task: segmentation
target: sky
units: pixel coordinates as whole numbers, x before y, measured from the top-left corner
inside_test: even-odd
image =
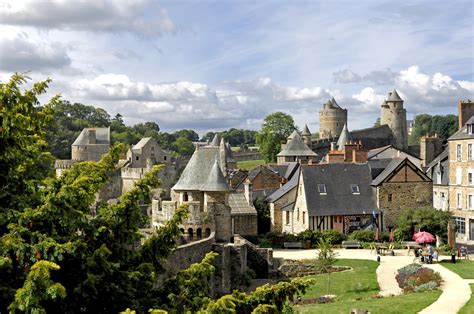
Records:
[[[153,120],[163,130],[194,129],[200,134],[232,128],[259,129],[264,118],[272,112],[281,111],[292,115],[301,130],[306,122],[312,132],[319,131],[319,111],[323,103],[333,96],[340,106],[348,109],[348,126],[350,130],[371,127],[380,115],[380,105],[394,87],[404,100],[409,119],[420,113],[439,114],[456,114],[458,100],[474,100],[474,1],[344,1],[340,0],[312,1],[149,1],[145,0],[107,1],[0,0],[0,81],[6,82],[13,72],[26,72],[35,81],[51,78],[53,82],[44,101],[58,93],[66,100],[104,108],[112,115],[120,113],[128,125]]]

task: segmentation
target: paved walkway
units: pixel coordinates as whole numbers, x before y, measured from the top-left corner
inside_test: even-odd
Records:
[[[471,295],[471,290],[468,283],[474,283],[474,280],[467,280],[463,279],[458,275],[439,264],[433,264],[429,265],[423,264],[427,267],[439,272],[444,282],[441,288],[443,291],[439,299],[419,313],[425,314],[444,313],[457,313],[469,299]],[[396,256],[381,256],[380,264],[376,271],[381,295],[385,296],[398,295],[402,293],[395,278],[398,269],[413,262],[414,256],[406,256],[407,250],[396,250]],[[296,260],[316,258],[316,250],[274,250],[273,256],[277,258],[292,259]],[[377,256],[369,250],[360,250],[341,249],[335,250],[338,254],[338,258],[377,260]]]

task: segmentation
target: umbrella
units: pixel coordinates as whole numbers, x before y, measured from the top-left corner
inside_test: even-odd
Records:
[[[390,232],[389,242],[390,240],[390,242],[394,242],[394,229],[392,228]]]
[[[379,228],[377,228],[375,234],[375,241],[379,241],[380,236],[379,235]]]
[[[418,243],[432,243],[436,241],[435,237],[431,234],[427,232],[423,231],[421,232],[419,232],[414,235],[415,241]]]

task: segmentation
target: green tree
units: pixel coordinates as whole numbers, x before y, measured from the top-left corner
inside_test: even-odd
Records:
[[[441,211],[431,207],[426,207],[422,208],[412,208],[404,209],[400,214],[397,221],[398,225],[396,232],[398,236],[404,238],[398,240],[411,240],[414,231],[426,231],[434,235],[438,235],[443,241],[447,241],[447,226],[449,221],[452,220],[452,213],[448,211]]]
[[[409,137],[409,144],[414,145],[419,144],[421,137],[427,135],[431,133],[437,133],[439,138],[443,141],[446,140],[458,130],[458,120],[457,116],[453,115],[438,115],[420,114],[415,117],[415,125],[411,135]]]
[[[318,245],[317,256],[316,263],[315,264],[316,268],[322,272],[327,274],[327,296],[330,292],[330,275],[332,266],[336,263],[337,259],[336,260],[337,253],[334,252],[332,246],[329,241],[328,241],[323,238],[321,238]]]
[[[189,156],[193,154],[195,148],[193,143],[188,139],[184,137],[179,137],[174,143],[175,148],[176,146],[176,151],[182,156]]]
[[[276,162],[276,155],[281,151],[281,145],[293,131],[297,130],[293,118],[289,115],[281,112],[277,112],[267,116],[264,120],[261,130],[257,135],[256,140],[259,145],[260,151],[266,162]]]

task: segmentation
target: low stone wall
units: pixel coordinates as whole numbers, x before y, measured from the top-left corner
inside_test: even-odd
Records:
[[[259,160],[263,159],[260,153],[258,152],[235,152],[234,154],[233,152],[233,157],[236,162],[254,160]]]

